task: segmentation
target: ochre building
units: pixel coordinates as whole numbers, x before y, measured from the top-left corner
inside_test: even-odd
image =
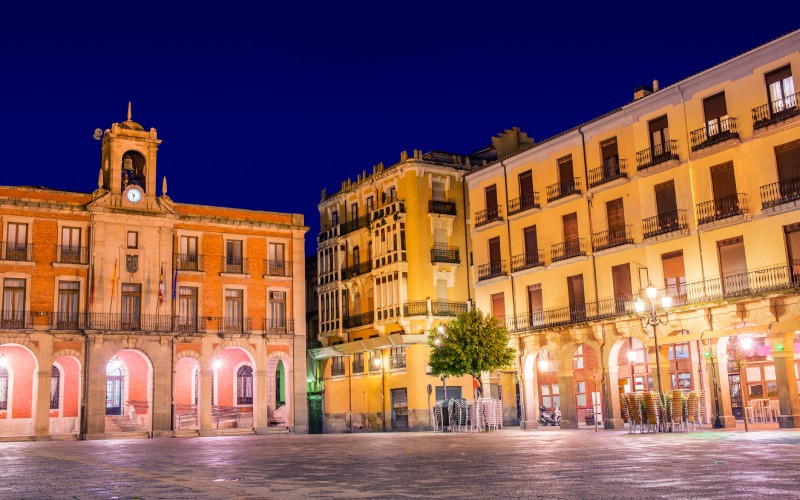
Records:
[[[496,155],[495,148],[505,146],[498,138],[497,145],[466,157],[434,151],[424,154],[416,149],[411,156],[402,152],[400,162],[386,168],[382,164],[342,184],[341,191],[329,196],[324,192],[319,206],[321,226],[317,250],[319,337],[323,347],[310,350],[313,357],[321,363],[320,376],[324,385],[324,428],[326,432],[346,432],[425,429],[431,427],[431,406],[445,396],[474,398],[472,377],[442,379],[429,375],[427,333],[472,306],[474,281],[469,271],[469,252],[465,174]],[[516,394],[513,372],[483,376],[484,395],[502,396],[508,422],[516,421]],[[510,132],[513,144],[520,136],[518,130]]]
[[[101,146],[101,166],[94,193],[67,192],[35,187],[0,187],[0,285],[3,295],[0,307],[0,438],[85,438],[230,434],[307,429],[305,340],[304,223],[301,215],[176,203],[168,197],[166,179],[157,184],[156,161],[161,139],[132,120],[128,111],[128,119],[96,134]],[[94,171],[86,171],[87,182],[94,181]]]
[[[515,337],[525,427],[536,427],[540,407],[559,406],[563,413],[562,428],[594,423],[596,412],[607,427],[618,428],[623,424],[619,394],[660,388],[704,391],[704,418],[727,426],[755,411],[754,420],[777,421],[781,427],[800,427],[798,384],[800,250],[800,119],[794,75],[800,72],[800,32],[794,32],[669,86],[639,88],[631,103],[468,174],[476,307],[502,318]],[[633,307],[649,283],[658,289],[653,303],[664,325],[657,326],[660,366],[656,366],[655,337],[651,326],[645,330]],[[666,309],[660,299],[665,296],[672,300]]]

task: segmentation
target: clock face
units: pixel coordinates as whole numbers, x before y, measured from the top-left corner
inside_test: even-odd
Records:
[[[132,202],[138,202],[141,198],[141,192],[137,189],[130,189],[127,193],[127,198]]]

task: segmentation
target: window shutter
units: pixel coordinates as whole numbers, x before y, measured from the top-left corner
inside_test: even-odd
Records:
[[[485,192],[486,202],[486,208],[489,209],[497,207],[497,194],[496,187],[497,186],[493,185],[486,188]]]
[[[654,186],[656,198],[657,211],[659,215],[662,215],[677,211],[677,205],[675,192],[674,181],[672,180]]]
[[[557,160],[559,172],[559,181],[562,183],[569,182],[574,179],[572,159],[570,154],[568,156],[561,158]]]
[[[616,136],[601,142],[601,151],[602,157],[604,164],[610,160],[618,158],[618,148]]]
[[[779,181],[785,181],[800,177],[800,140],[775,147],[775,152]]]
[[[500,241],[498,236],[489,240],[489,251],[490,263],[500,263],[501,259],[500,254],[501,256],[500,249]]]
[[[541,311],[543,308],[543,304],[541,284],[536,284],[528,286],[528,305],[530,313]]]
[[[708,122],[722,117],[727,115],[726,101],[724,92],[720,92],[703,100],[704,113],[706,122]]]
[[[608,230],[621,230],[625,225],[623,202],[622,198],[618,198],[607,202],[606,206],[607,210],[608,226]]]
[[[578,231],[577,214],[573,212],[569,214],[564,215],[562,219],[563,221],[564,242],[573,242],[578,240]]]
[[[665,254],[662,255],[662,264],[663,274],[665,278],[673,278],[680,282],[681,279],[685,280],[685,273],[683,255],[682,250]]]
[[[612,278],[614,290],[614,297],[630,298],[632,295],[631,276],[629,263],[612,266]]]
[[[735,196],[737,192],[736,187],[734,171],[732,162],[727,162],[727,163],[715,166],[711,168],[712,185],[715,200],[719,200],[725,198]]]
[[[567,277],[568,287],[569,305],[573,307],[585,304],[583,280],[582,274],[571,276]]]
[[[767,86],[780,81],[784,79],[792,76],[791,69],[790,65],[776,70],[766,74],[765,77]]]
[[[652,134],[658,131],[668,128],[668,119],[666,115],[663,116],[650,121],[648,125],[650,134],[652,137]]]
[[[503,320],[505,316],[504,295],[501,291],[501,293],[492,294],[491,298],[492,302],[492,306],[493,316],[498,319]]]
[[[538,252],[538,242],[536,225],[524,228],[524,236],[525,250],[526,254],[532,254]]]
[[[533,195],[532,174],[530,170],[519,175],[519,183],[520,197]]]
[[[742,236],[723,240],[718,242],[719,253],[720,257],[721,275],[728,276],[747,273],[747,266]]]

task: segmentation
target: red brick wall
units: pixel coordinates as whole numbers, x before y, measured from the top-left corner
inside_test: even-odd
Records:
[[[234,371],[239,363],[246,362],[251,363],[249,355],[244,351],[238,348],[227,348],[219,352],[218,358],[221,362],[221,366],[217,370],[217,404],[220,406],[232,406],[236,403],[233,398],[233,386],[236,375]]]

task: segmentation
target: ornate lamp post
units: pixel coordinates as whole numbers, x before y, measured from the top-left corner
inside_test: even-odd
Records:
[[[663,395],[661,379],[661,372],[659,348],[657,333],[657,325],[666,325],[668,322],[668,310],[672,304],[672,298],[667,295],[662,295],[660,299],[660,304],[656,301],[658,294],[658,290],[651,282],[645,289],[646,301],[640,297],[634,304],[634,308],[642,323],[642,328],[646,331],[647,326],[651,326],[653,330],[654,345],[655,349],[657,379],[659,396],[663,400]]]

